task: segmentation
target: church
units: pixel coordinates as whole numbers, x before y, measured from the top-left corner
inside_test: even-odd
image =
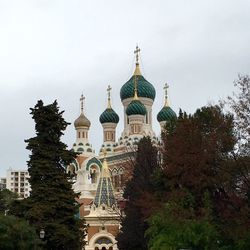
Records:
[[[123,115],[124,127],[121,134],[118,138],[115,131],[120,118],[112,107],[111,100],[111,87],[108,85],[107,94],[107,107],[100,115],[99,120],[103,128],[103,142],[98,155],[97,155],[88,139],[88,134],[92,124],[84,114],[84,99],[83,94],[80,99],[81,112],[79,117],[75,120],[74,124],[76,132],[76,139],[72,149],[80,154],[77,157],[67,168],[67,172],[72,178],[74,191],[80,194],[79,198],[80,208],[79,214],[80,218],[84,218],[88,227],[86,239],[87,243],[85,247],[86,250],[118,250],[115,238],[120,229],[120,222],[122,215],[122,208],[125,203],[122,196],[125,183],[131,176],[133,169],[133,163],[138,141],[143,137],[148,135],[151,139],[153,144],[159,145],[160,141],[152,129],[152,107],[156,94],[154,86],[144,78],[141,72],[139,62],[139,54],[140,50],[137,45],[135,52],[136,59],[134,72],[130,79],[121,87],[120,94],[121,101],[124,109]],[[157,115],[157,119],[162,129],[167,122],[176,117],[175,113],[171,108],[169,104],[168,93],[168,85],[164,86],[165,96],[165,101],[162,108]]]

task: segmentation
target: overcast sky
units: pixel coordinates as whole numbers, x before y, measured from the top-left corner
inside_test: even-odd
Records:
[[[86,98],[86,113],[92,124],[90,130],[90,141],[98,153],[102,140],[102,128],[99,122],[99,116],[106,107],[106,88],[109,83],[112,87],[112,105],[121,118],[118,128],[118,137],[122,131],[123,116],[119,93],[121,86],[129,79],[133,72],[135,58],[133,52],[137,43],[141,49],[141,66],[143,74],[155,87],[157,92],[153,110],[155,132],[159,134],[159,125],[155,118],[163,103],[163,86],[167,81],[170,86],[171,105],[177,113],[180,107],[189,112],[193,112],[198,108],[210,102],[215,103],[233,92],[233,82],[238,73],[249,74],[250,68],[250,0],[152,0],[128,0],[124,1],[112,0],[101,1],[91,0],[0,0],[0,113],[1,117],[0,130],[0,176],[5,176],[5,171],[10,166],[15,169],[25,169],[29,153],[25,148],[24,140],[35,135],[34,124],[29,113],[29,108],[34,106],[39,98],[48,104],[57,99],[61,109],[65,111],[64,116],[67,121],[73,123],[79,114],[79,99],[82,92]],[[72,123],[67,129],[63,140],[70,146],[75,142],[75,131]]]

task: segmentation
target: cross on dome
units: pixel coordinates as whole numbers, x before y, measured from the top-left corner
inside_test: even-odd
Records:
[[[140,63],[139,62],[139,58],[140,48],[138,46],[137,44],[136,49],[134,52],[135,55],[136,53],[136,64]]]
[[[112,89],[110,85],[109,84],[107,89],[108,95],[108,107],[110,110],[111,106],[111,91]]]
[[[164,86],[164,88],[163,88],[165,92],[165,106],[169,106],[168,95],[169,84],[168,86],[167,82]]]
[[[82,93],[80,100],[81,106],[81,113],[83,113],[84,105],[85,98]]]

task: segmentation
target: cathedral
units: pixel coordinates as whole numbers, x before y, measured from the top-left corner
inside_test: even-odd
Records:
[[[76,139],[72,149],[79,154],[75,160],[67,168],[67,172],[72,176],[73,182],[73,188],[75,192],[80,194],[79,200],[80,206],[79,217],[85,219],[88,228],[88,232],[86,238],[87,243],[85,247],[86,250],[118,250],[115,238],[120,229],[120,221],[122,214],[122,208],[125,202],[122,198],[125,181],[130,178],[133,168],[133,162],[138,142],[143,136],[149,136],[154,144],[159,146],[160,140],[155,134],[152,128],[152,107],[156,94],[154,86],[144,78],[141,72],[139,62],[139,54],[140,50],[137,45],[135,52],[136,56],[135,69],[133,74],[129,80],[121,87],[120,94],[121,101],[124,108],[124,127],[119,139],[116,134],[116,128],[119,121],[119,116],[112,107],[111,102],[111,88],[109,85],[107,90],[108,94],[107,107],[100,115],[99,120],[103,128],[103,142],[98,155],[97,155],[88,139],[88,133],[92,123],[87,118],[84,113],[84,99],[83,94],[80,99],[81,109],[80,116],[75,120],[74,124],[76,132]],[[168,100],[167,85],[164,87],[165,93],[165,102],[162,108],[157,115],[157,119],[162,129],[167,122],[176,117],[175,113],[171,108]]]

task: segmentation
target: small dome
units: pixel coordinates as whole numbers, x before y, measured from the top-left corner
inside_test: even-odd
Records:
[[[170,121],[174,119],[177,119],[176,113],[171,109],[172,108],[168,106],[164,106],[160,111],[157,116],[158,123],[159,122],[166,121]]]
[[[119,121],[119,117],[115,111],[111,108],[108,108],[100,115],[99,120],[101,124],[106,123],[118,123]]]
[[[134,96],[134,89],[135,77],[137,77],[138,93],[138,97],[142,97],[149,98],[153,100],[155,99],[155,96],[156,94],[154,86],[150,83],[141,75],[133,75],[122,87],[120,91],[120,97],[123,102],[124,99],[131,98]]]
[[[126,114],[129,116],[132,115],[146,115],[147,111],[145,106],[138,100],[132,100],[130,104],[128,106],[126,110]]]
[[[74,124],[75,128],[80,127],[90,127],[91,123],[90,122],[82,112],[79,117],[75,120]]]

